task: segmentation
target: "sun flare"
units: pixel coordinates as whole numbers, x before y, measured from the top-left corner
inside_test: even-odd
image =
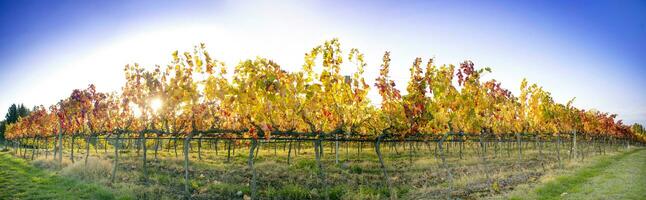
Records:
[[[157,113],[160,108],[161,108],[163,104],[162,100],[158,98],[155,98],[151,100],[150,104],[151,110],[152,108],[153,113]]]

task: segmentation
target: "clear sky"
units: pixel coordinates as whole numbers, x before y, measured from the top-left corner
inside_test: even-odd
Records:
[[[616,1],[384,1],[164,1],[24,1],[0,0],[0,113],[3,117],[10,103],[23,103],[27,106],[49,105],[69,95],[73,89],[86,87],[93,82],[100,91],[117,91],[124,82],[122,70],[125,64],[137,62],[147,66],[168,64],[172,50],[185,51],[202,42],[206,43],[212,55],[233,67],[239,60],[260,56],[273,59],[289,71],[301,69],[304,52],[327,39],[338,37],[345,48],[358,48],[366,54],[368,63],[365,76],[372,81],[376,77],[383,51],[392,51],[392,77],[398,81],[398,87],[404,90],[408,77],[408,69],[416,56],[425,59],[434,57],[438,63],[457,64],[466,59],[474,61],[477,67],[493,67],[493,72],[484,78],[496,78],[517,95],[522,77],[540,85],[551,92],[556,101],[563,103],[573,97],[577,97],[575,106],[586,109],[595,108],[602,111],[616,113],[625,121],[646,124],[646,65],[642,63],[646,53],[646,2],[625,0]],[[377,98],[376,91],[369,96]]]

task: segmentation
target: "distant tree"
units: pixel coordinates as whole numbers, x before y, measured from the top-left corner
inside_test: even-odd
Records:
[[[6,125],[11,124],[17,122],[19,118],[27,116],[30,112],[31,111],[22,104],[18,105],[14,104],[12,104],[9,108],[4,120],[0,123],[0,140],[4,140],[4,134]]]
[[[5,123],[5,121],[4,120],[2,121],[0,121],[0,141],[4,140]]]

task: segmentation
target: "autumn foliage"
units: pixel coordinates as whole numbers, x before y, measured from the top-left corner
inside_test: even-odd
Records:
[[[437,65],[432,60],[414,59],[410,68],[410,77],[405,93],[399,91],[389,75],[391,68],[390,52],[385,53],[374,87],[383,99],[377,106],[366,97],[370,89],[363,74],[366,67],[363,54],[356,49],[343,52],[338,40],[334,39],[314,48],[305,54],[304,63],[301,70],[291,72],[283,69],[278,63],[266,58],[257,58],[242,61],[235,66],[232,76],[228,76],[225,65],[210,55],[203,44],[195,47],[192,52],[174,52],[168,65],[149,68],[130,63],[124,69],[126,83],[118,93],[97,92],[94,85],[73,91],[70,96],[49,107],[39,106],[28,116],[9,126],[5,138],[10,139],[57,136],[59,132],[65,135],[107,135],[117,133],[149,133],[177,135],[196,133],[220,137],[238,137],[270,139],[274,137],[325,137],[333,135],[349,138],[374,138],[384,134],[397,138],[432,136],[449,132],[482,133],[500,135],[520,133],[544,135],[575,132],[589,136],[605,136],[645,142],[644,127],[638,124],[630,126],[617,119],[617,115],[572,107],[572,101],[565,104],[555,102],[548,91],[537,85],[522,81],[519,96],[515,96],[495,80],[481,80],[484,74],[492,71],[488,68],[477,69],[472,61],[466,61],[455,65]],[[354,73],[347,75],[341,73],[341,67],[352,67]]]

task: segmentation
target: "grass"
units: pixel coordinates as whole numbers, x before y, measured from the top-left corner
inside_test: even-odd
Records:
[[[615,155],[603,157],[597,159],[588,165],[581,168],[557,177],[543,184],[539,185],[532,191],[528,192],[520,190],[515,192],[511,199],[543,199],[547,200],[552,199],[646,199],[646,158],[646,150],[642,148]]]
[[[351,143],[347,149],[346,143],[341,143],[339,151],[340,163],[335,163],[334,143],[326,143],[322,164],[326,182],[320,182],[312,145],[308,142],[302,142],[300,151],[296,154],[296,142],[292,151],[291,164],[287,164],[287,147],[285,143],[275,144],[263,143],[254,164],[257,174],[258,196],[263,199],[320,199],[327,196],[331,199],[444,199],[450,193],[453,198],[470,199],[478,199],[514,189],[520,184],[535,184],[539,178],[556,168],[556,159],[554,142],[546,145],[542,161],[538,159],[538,151],[532,143],[524,144],[522,163],[517,161],[515,147],[502,146],[496,154],[492,142],[487,155],[487,164],[480,158],[478,143],[465,143],[464,159],[459,159],[458,146],[454,144],[445,151],[448,155],[447,161],[453,175],[452,185],[448,183],[446,171],[441,164],[441,160],[435,157],[433,142],[430,147],[420,142],[409,159],[409,144],[399,143],[395,146],[386,143],[381,147],[392,188],[386,188],[383,175],[376,155],[370,143],[364,143],[362,151],[358,149],[359,143]],[[170,142],[164,142],[160,147],[157,161],[154,157],[152,142],[148,146],[148,182],[144,183],[142,177],[142,152],[138,153],[134,141],[128,141],[125,149],[120,150],[118,170],[115,183],[109,184],[114,149],[110,145],[106,151],[100,147],[98,151],[91,148],[87,167],[82,164],[85,153],[84,145],[75,145],[75,162],[68,161],[70,148],[65,148],[63,171],[52,166],[51,159],[43,159],[42,154],[36,155],[32,165],[60,174],[70,179],[106,186],[112,191],[132,199],[181,199],[184,195],[184,187],[183,146],[179,142],[177,158]],[[229,163],[224,142],[219,142],[217,155],[212,145],[206,142],[202,146],[202,160],[198,159],[196,144],[192,145],[189,168],[191,199],[247,199],[250,195],[250,184],[251,174],[247,167],[248,147],[243,143],[237,144]],[[592,160],[599,156],[589,147],[587,160]],[[620,146],[608,146],[608,152],[624,151]],[[562,156],[566,157],[565,143],[561,150]],[[31,148],[23,159],[30,160]],[[545,168],[542,167],[541,162],[545,162]],[[488,172],[488,179],[484,172]]]
[[[71,178],[64,177],[49,173],[43,170],[34,167],[22,160],[14,158],[3,151],[0,155],[0,187],[2,190],[0,193],[0,199],[121,199],[121,197],[116,196],[108,189],[93,183],[88,183]]]

